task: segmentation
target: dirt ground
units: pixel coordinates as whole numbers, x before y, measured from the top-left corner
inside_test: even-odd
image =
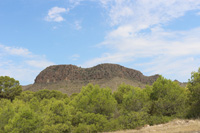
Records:
[[[151,126],[147,125],[144,127],[140,129],[136,130],[130,130],[116,131],[111,133],[200,133],[200,120],[174,120],[170,122],[169,123],[157,125]]]

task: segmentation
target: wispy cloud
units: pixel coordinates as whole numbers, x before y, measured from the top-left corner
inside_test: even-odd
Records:
[[[200,12],[197,12],[196,15],[200,16]]]
[[[110,24],[113,25],[121,25],[128,24],[135,25],[138,27],[143,27],[147,28],[153,25],[158,24],[166,23],[167,22],[184,15],[185,13],[186,12],[192,10],[199,9],[200,7],[199,8],[200,1],[196,0],[174,0],[168,1],[170,0],[159,0],[155,1],[149,0],[109,0],[106,3],[105,0],[101,0],[102,5],[107,9],[110,20]],[[137,29],[140,30],[140,29],[141,28]]]
[[[75,21],[74,26],[75,24],[75,29],[78,30],[82,29],[81,22],[82,21]]]
[[[53,65],[53,63],[45,59],[41,59],[43,60],[27,60],[26,63],[31,66],[36,68],[40,68],[43,69],[48,66]]]
[[[72,7],[78,6],[82,1],[86,1],[84,0],[69,0],[69,1],[72,5]]]
[[[45,18],[46,21],[48,21],[61,22],[65,20],[61,15],[62,13],[66,13],[69,12],[70,9],[68,7],[67,9],[59,7],[55,7],[51,8],[48,12],[48,14]]]
[[[27,49],[26,48],[18,47],[14,47],[3,45],[1,43],[0,48],[0,75],[3,76],[8,76],[13,77],[18,80],[19,80],[21,84],[25,85],[29,83],[33,83],[35,78],[39,73],[40,71],[50,65],[53,65],[54,63],[50,61],[48,61],[44,55],[38,55],[34,54]]]
[[[133,65],[149,75],[158,73],[168,77],[169,78],[177,78],[182,81],[186,81],[190,76],[191,71],[195,71],[200,65],[199,57],[200,55],[199,51],[200,47],[199,43],[200,41],[198,36],[200,33],[200,27],[192,30],[183,32],[174,31],[168,32],[162,30],[158,31],[153,31],[151,34],[143,36],[139,35],[131,37],[129,36],[124,37],[124,35],[119,38],[119,36],[109,36],[102,44],[103,47],[107,47],[112,52],[104,54],[100,57],[95,58],[86,62],[83,66],[93,66],[99,63],[111,62],[112,63],[121,63],[132,62]]]
[[[132,62],[133,66],[137,67],[148,74],[153,74],[158,73],[163,75],[169,78],[177,78],[181,81],[187,81],[188,78],[190,78],[190,72],[196,70],[200,66],[199,59],[200,55],[199,51],[200,47],[200,40],[198,36],[200,33],[200,27],[195,28],[187,31],[171,31],[162,27],[175,19],[185,15],[188,11],[200,9],[200,1],[194,0],[159,0],[155,1],[149,0],[134,0],[136,1],[128,0],[101,0],[102,7],[107,10],[109,20],[109,24],[115,27],[105,36],[105,40],[99,45],[110,50],[110,52],[105,53],[100,57],[95,58],[85,62],[84,66],[92,66],[98,64],[98,63],[111,62],[115,63]],[[144,30],[149,30],[149,32],[141,32]]]
[[[11,55],[26,56],[31,56],[31,54],[29,50],[24,48],[16,47],[11,47],[3,45],[0,44],[1,55],[2,54],[4,54],[2,53]]]
[[[80,57],[80,55],[79,54],[75,54],[71,56],[70,59],[75,61],[79,59]]]

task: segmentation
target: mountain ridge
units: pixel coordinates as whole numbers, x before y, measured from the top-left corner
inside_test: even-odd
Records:
[[[159,76],[158,74],[151,76],[144,76],[140,71],[122,66],[117,64],[111,64],[108,63],[104,64],[100,64],[93,67],[87,68],[83,68],[73,65],[56,65],[50,66],[45,69],[38,74],[33,85],[26,87],[24,87],[24,91],[25,90],[37,91],[41,89],[58,90],[69,95],[73,93],[79,93],[81,90],[81,88],[89,83],[96,84],[103,88],[108,87],[112,89],[112,91],[115,91],[119,85],[123,83],[131,85],[137,87],[143,88],[147,85],[151,85],[156,81]]]
[[[74,65],[55,65],[47,67],[47,68],[40,72],[40,74],[36,77],[35,82],[36,83],[49,83],[61,81],[65,80],[66,81],[71,80],[69,81],[80,80],[93,80],[106,79],[110,79],[116,77],[124,78],[129,79],[135,80],[146,84],[152,84],[159,76],[158,74],[151,76],[144,76],[140,71],[133,69],[124,67],[120,65],[116,64],[111,64],[105,63],[107,64],[100,64],[96,66],[89,68],[84,68],[78,67]]]

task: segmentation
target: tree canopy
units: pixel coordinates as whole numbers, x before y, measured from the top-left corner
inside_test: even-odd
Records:
[[[192,72],[191,75],[191,79],[189,81],[187,86],[190,92],[190,98],[189,100],[191,107],[190,111],[188,115],[190,116],[188,117],[200,117],[200,67],[198,71],[199,72]]]
[[[66,132],[81,133],[102,132],[126,129],[131,129],[140,127],[149,124],[151,125],[156,124],[164,123],[175,118],[189,118],[187,117],[200,118],[200,68],[198,72],[192,72],[191,77],[186,87],[181,87],[178,83],[165,78],[161,76],[154,82],[152,86],[147,86],[143,88],[136,87],[124,84],[120,85],[113,94],[110,88],[101,88],[97,85],[88,84],[82,88],[80,93],[73,94],[69,97],[64,93],[54,90],[40,90],[36,92],[28,91],[23,91],[18,81],[12,78],[5,76],[6,77],[0,76],[0,133],[8,132],[15,133],[25,133],[29,132],[32,133],[36,132],[41,133],[68,133]]]
[[[11,78],[7,76],[1,76],[0,79],[0,98],[5,98],[13,100],[15,97],[16,96],[20,95],[22,91],[22,88],[18,81],[13,78]]]
[[[152,88],[152,92],[150,97],[152,101],[152,104],[151,113],[154,114],[168,116],[177,115],[181,112],[182,114],[183,112],[186,108],[185,107],[187,98],[186,89],[182,87],[179,86],[177,82],[174,82],[170,80],[163,78],[165,77],[160,76],[157,80],[153,85]]]

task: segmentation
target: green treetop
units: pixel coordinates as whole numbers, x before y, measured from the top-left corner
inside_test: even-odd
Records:
[[[19,81],[18,81],[13,78],[11,78],[7,76],[1,76],[0,79],[0,98],[4,98],[13,100],[15,97],[16,96],[20,95],[21,91],[22,93],[22,88],[19,83]]]

